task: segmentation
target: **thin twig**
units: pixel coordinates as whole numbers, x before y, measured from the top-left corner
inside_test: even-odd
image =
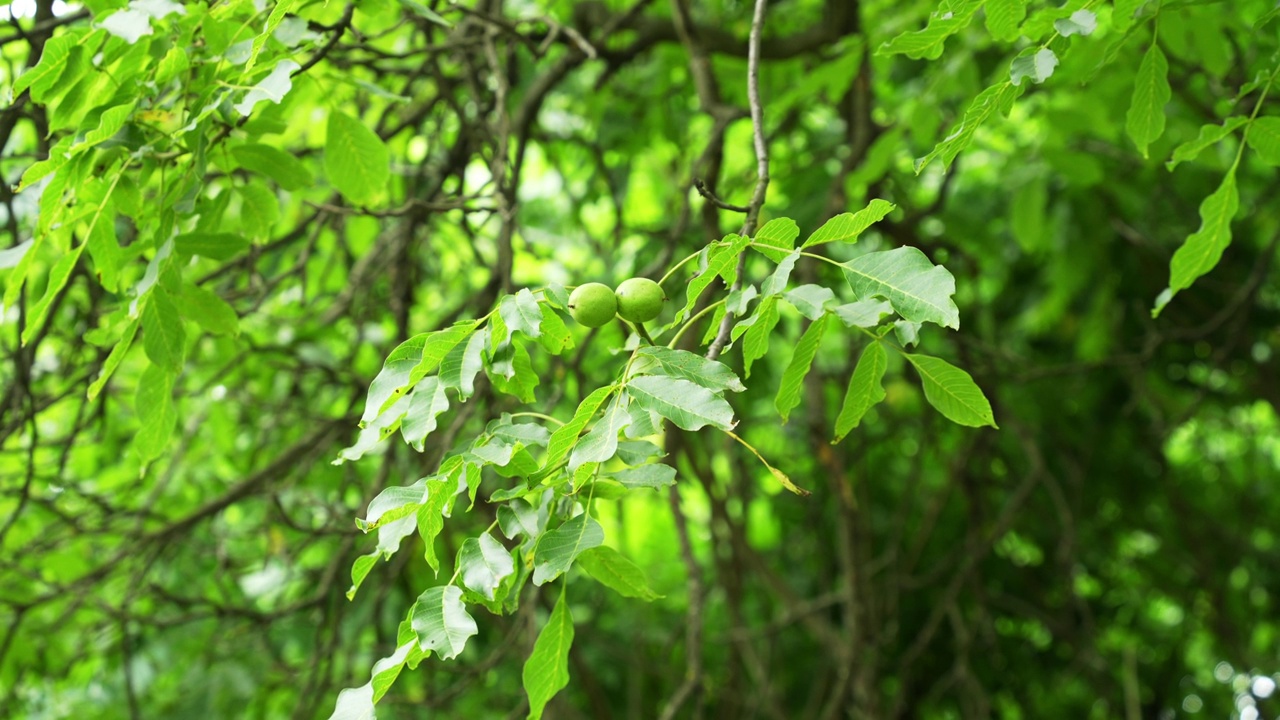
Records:
[[[763,127],[763,110],[760,100],[758,83],[760,54],[759,47],[767,0],[756,0],[748,51],[748,94],[753,131],[754,146],[757,160],[757,181],[754,192],[747,209],[747,215],[739,235],[749,237],[753,235],[757,227],[759,215],[764,204],[770,179],[768,150]],[[716,359],[728,343],[735,316],[733,312],[725,312],[718,332],[707,353],[708,359]],[[738,259],[737,278],[730,292],[740,288],[747,254],[743,253]]]
[[[722,200],[709,188],[701,178],[694,179],[694,186],[699,195],[715,206],[721,209],[734,212],[746,213],[750,213],[750,208],[746,206],[734,205]]]

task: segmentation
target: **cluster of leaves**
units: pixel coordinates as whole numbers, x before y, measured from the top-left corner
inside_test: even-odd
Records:
[[[431,4],[468,28],[454,35],[436,12],[418,2],[297,3],[90,0],[82,14],[52,19],[38,64],[12,80],[14,104],[0,113],[0,136],[29,114],[4,149],[12,246],[0,250],[5,323],[17,323],[4,385],[4,575],[0,673],[20,691],[94,707],[101,681],[130,701],[200,703],[189,682],[229,705],[250,698],[305,714],[319,684],[285,692],[269,678],[228,690],[217,677],[283,668],[292,689],[299,665],[261,659],[301,648],[338,683],[365,672],[372,636],[393,646],[365,686],[340,695],[336,718],[367,716],[405,666],[475,648],[478,609],[507,616],[553,579],[563,584],[525,667],[524,685],[535,713],[565,684],[575,625],[565,585],[574,567],[625,597],[648,600],[673,588],[604,541],[612,498],[644,503],[701,459],[758,452],[771,483],[833,494],[831,503],[762,503],[738,477],[718,496],[712,472],[679,476],[686,499],[712,498],[711,543],[750,526],[754,548],[727,541],[702,561],[760,553],[793,573],[782,582],[716,571],[715,623],[735,612],[733,581],[757,604],[707,635],[735,639],[842,585],[852,597],[822,632],[839,652],[789,636],[742,704],[799,687],[825,692],[810,670],[845,672],[865,716],[953,711],[950,693],[1009,705],[1009,717],[1089,708],[1121,682],[1158,712],[1160,688],[1182,687],[1180,657],[1199,679],[1222,657],[1271,659],[1269,532],[1222,526],[1267,506],[1261,464],[1274,455],[1275,413],[1228,406],[1273,394],[1274,298],[1259,245],[1276,227],[1266,200],[1278,143],[1273,0],[1071,0],[1060,5],[1004,0],[860,4],[861,23],[828,23],[853,3],[796,1],[771,13],[762,78],[779,205],[807,226],[879,195],[864,211],[838,216],[797,247],[798,224],[775,219],[747,237],[729,235],[670,267],[665,286],[688,288],[655,344],[628,328],[604,369],[590,366],[617,328],[595,334],[592,354],[564,318],[565,290],[546,281],[585,244],[612,270],[637,274],[667,235],[677,256],[724,234],[721,215],[693,233],[666,210],[697,198],[679,176],[724,149],[709,186],[730,198],[751,170],[750,143],[715,105],[699,114],[682,54],[652,51],[679,36],[661,3],[629,15],[623,37],[582,37],[567,24],[522,15],[532,4]],[[409,465],[429,461],[434,473],[376,496],[359,524],[378,544],[355,562],[349,596],[415,532],[443,585],[403,572],[410,588],[377,587],[404,618],[393,638],[353,611],[354,633],[298,591],[349,563],[349,516]],[[954,354],[940,333],[922,344],[1003,385],[1000,423],[1018,430],[975,445],[916,416],[918,390],[893,371],[911,365],[929,404],[960,425],[995,425],[990,405],[965,371],[913,350],[925,322],[958,329],[957,305],[977,310]],[[742,2],[707,2],[693,12],[726,104],[739,104]],[[837,446],[783,456],[823,412],[828,401]],[[250,578],[284,567],[297,602],[273,602],[247,590]],[[554,399],[524,413],[551,384],[542,368],[570,369],[573,407]],[[345,645],[300,642],[285,619],[333,627]],[[389,344],[446,318],[444,329],[411,338],[389,356],[360,413],[358,400]],[[852,524],[883,557],[830,554]],[[698,430],[694,451],[666,456],[665,423]],[[506,397],[480,405],[480,425],[445,413],[491,388]],[[735,352],[714,361],[695,351],[726,327]],[[872,482],[848,482],[822,459],[864,462]],[[571,12],[581,30],[604,7],[627,13],[630,4],[581,2]],[[1163,304],[1195,283],[1158,325],[1125,309]],[[682,597],[647,608],[657,627],[674,628]],[[519,257],[504,264],[492,221],[499,215]],[[489,288],[543,287],[472,302],[485,271]],[[509,146],[528,158],[506,185],[500,161]],[[893,210],[878,234],[898,248],[851,242]],[[213,617],[208,666],[198,662],[201,617]],[[794,522],[811,531],[780,544],[768,534]],[[268,653],[225,630],[249,622]],[[1041,682],[1061,689],[1037,698],[1006,692]],[[0,38],[7,62],[17,63],[21,33]],[[151,687],[129,676],[163,664]],[[356,441],[332,438],[359,417]],[[838,173],[814,159],[849,157]],[[488,529],[470,512],[497,508]],[[1167,436],[1172,479],[1160,476]],[[791,425],[759,430],[769,413]],[[938,127],[957,101],[957,124]]]
[[[748,448],[781,484],[798,495],[809,495],[733,431],[738,421],[725,393],[747,389],[728,365],[675,346],[687,330],[709,315],[703,345],[713,342],[727,316],[735,320],[729,337],[741,344],[745,376],[766,352],[784,302],[810,323],[792,353],[774,402],[783,423],[801,402],[801,388],[829,326],[842,325],[867,337],[835,426],[835,441],[842,440],[885,395],[882,383],[888,364],[886,346],[893,347],[918,371],[926,399],[947,418],[964,426],[995,426],[991,406],[968,373],[937,357],[907,352],[925,323],[959,329],[954,277],[914,248],[867,252],[841,263],[815,251],[829,243],[853,245],[864,231],[894,210],[892,203],[875,199],[863,210],[834,217],[796,247],[800,228],[789,218],[772,219],[752,237],[731,234],[674,265],[663,281],[696,260],[683,305],[656,338],[674,330],[667,346],[657,345],[646,331],[631,332],[623,349],[627,358],[614,382],[587,393],[567,422],[531,413],[511,413],[491,421],[466,449],[445,457],[437,472],[410,485],[387,488],[371,502],[360,529],[378,534],[377,549],[354,562],[350,599],[379,558],[389,558],[415,530],[423,539],[426,563],[438,574],[442,565],[434,547],[445,521],[464,506],[471,511],[486,473],[517,482],[492,492],[486,502],[498,509],[491,527],[460,545],[449,582],[423,591],[401,624],[397,652],[375,664],[369,685],[342,692],[333,720],[366,716],[406,664],[412,668],[432,651],[443,661],[457,657],[479,629],[466,604],[478,605],[497,615],[514,613],[526,582],[542,587],[576,567],[627,598],[656,599],[639,566],[605,544],[604,530],[592,516],[595,499],[616,500],[630,492],[666,488],[676,481],[676,468],[661,462],[664,420],[687,432],[716,428]],[[523,402],[532,402],[538,379],[531,369],[530,348],[560,355],[576,344],[561,314],[567,312],[568,294],[559,284],[503,296],[489,315],[409,338],[391,352],[369,389],[357,441],[334,462],[356,461],[398,431],[404,442],[421,452],[453,397],[461,403],[473,394],[476,376],[483,371],[495,388]],[[523,669],[532,719],[568,681],[567,664],[574,626],[562,592]],[[844,289],[807,284],[790,287],[791,272],[802,258],[839,266],[848,284]],[[738,276],[749,250],[773,263],[758,287]],[[725,297],[706,303],[704,294],[721,280]],[[509,549],[491,533],[496,527],[513,546]],[[851,290],[853,302],[839,298]]]
[[[12,307],[37,268],[48,266],[46,283],[27,313],[21,337],[24,344],[39,336],[82,255],[88,254],[99,285],[122,301],[85,339],[109,352],[87,395],[96,398],[124,358],[140,329],[149,367],[138,387],[137,406],[142,424],[134,449],[145,462],[161,455],[177,420],[170,393],[186,357],[186,320],[215,335],[235,335],[240,317],[219,295],[201,286],[217,264],[240,258],[257,242],[266,241],[282,217],[282,194],[311,189],[316,182],[310,167],[266,140],[289,127],[280,104],[304,68],[288,56],[324,40],[299,17],[289,16],[296,2],[277,2],[257,32],[259,11],[252,1],[189,7],[166,0],[136,1],[118,9],[106,2],[86,3],[101,19],[96,27],[76,27],[47,41],[39,63],[17,79],[11,91],[47,107],[48,133],[60,137],[43,160],[29,166],[14,191],[38,196],[38,221],[31,238],[0,254],[0,270],[7,270],[3,306]],[[359,120],[337,109],[329,110],[323,155],[327,181],[348,201],[363,205],[383,195],[390,176],[388,151],[382,140]],[[123,238],[116,219],[126,219]]]
[[[1099,0],[1069,2],[1059,7],[1043,7],[1027,17],[1027,0],[944,0],[923,29],[905,32],[880,46],[880,54],[903,54],[912,58],[939,59],[947,39],[967,27],[980,8],[985,7],[986,26],[994,39],[1026,44],[1008,66],[1007,78],[997,80],[975,97],[952,132],[915,163],[918,174],[939,157],[946,168],[971,144],[978,129],[997,112],[1008,117],[1016,100],[1026,91],[1028,78],[1035,84],[1046,83],[1069,50],[1077,48],[1073,77],[1086,81],[1115,60],[1122,47],[1133,41],[1148,22],[1153,26],[1150,41],[1137,70],[1125,124],[1126,132],[1145,159],[1151,146],[1166,130],[1166,106],[1171,98],[1168,61],[1159,44],[1158,23],[1161,14],[1202,3],[1197,0],[1117,0],[1109,7],[1110,27],[1099,43],[1089,39],[1098,28]],[[1235,176],[1247,146],[1267,165],[1280,167],[1280,116],[1261,114],[1267,96],[1280,73],[1279,57],[1239,87],[1236,100],[1258,93],[1250,111],[1228,113],[1221,122],[1203,125],[1198,136],[1173,148],[1167,166],[1170,171],[1242,130],[1243,138],[1218,188],[1200,203],[1200,229],[1188,236],[1171,259],[1169,285],[1155,300],[1151,315],[1157,316],[1173,297],[1216,267],[1232,238],[1231,224],[1241,207]],[[1261,32],[1280,15],[1280,8],[1274,8],[1255,19],[1253,28]]]

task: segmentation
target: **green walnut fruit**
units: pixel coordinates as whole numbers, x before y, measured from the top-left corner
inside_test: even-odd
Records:
[[[647,278],[631,278],[621,283],[616,290],[617,312],[623,319],[636,323],[643,323],[653,320],[659,316],[666,298],[659,284]]]
[[[614,317],[618,307],[618,303],[614,293],[609,287],[601,283],[587,283],[574,289],[569,298],[568,307],[573,318],[579,323],[590,328],[598,328],[610,322]]]

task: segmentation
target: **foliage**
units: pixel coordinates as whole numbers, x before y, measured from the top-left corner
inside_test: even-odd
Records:
[[[0,253],[5,363],[0,431],[0,707],[19,716],[412,717],[424,703],[452,716],[1097,717],[1270,710],[1265,678],[1276,670],[1275,543],[1264,519],[1280,509],[1265,484],[1280,471],[1274,346],[1278,296],[1269,274],[1280,218],[1268,203],[1280,154],[1275,3],[1178,0],[723,1],[254,3],[93,0],[71,8],[40,0],[0,41],[12,103],[0,113],[7,246]],[[656,320],[582,327],[568,310],[573,288],[654,279],[668,297]]]

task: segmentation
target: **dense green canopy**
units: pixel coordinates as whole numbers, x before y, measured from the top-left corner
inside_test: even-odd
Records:
[[[30,718],[678,718],[1271,718],[1280,713],[1280,492],[1280,284],[1271,272],[1280,233],[1280,7],[1272,0],[459,0],[307,1],[27,0],[0,31],[0,79],[12,101],[0,109],[0,353],[0,716]],[[653,322],[575,323],[568,293],[586,282],[614,287],[634,276],[659,281],[667,299]]]

